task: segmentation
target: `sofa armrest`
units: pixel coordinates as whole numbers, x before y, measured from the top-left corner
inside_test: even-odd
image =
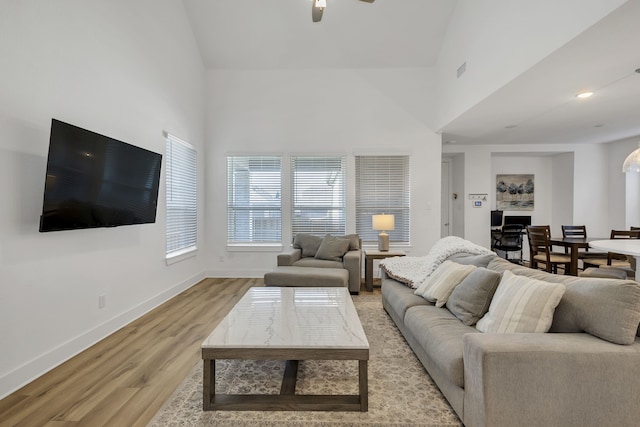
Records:
[[[277,266],[290,266],[297,260],[301,259],[301,249],[294,249],[290,252],[286,253],[278,254],[277,259]]]
[[[362,265],[362,250],[360,249],[348,251],[343,257],[343,263],[344,267],[349,273],[349,285],[348,287],[350,292],[359,293],[361,285]]]
[[[640,406],[636,403],[640,392],[640,340],[629,346],[613,344],[584,333],[508,334],[467,334],[463,337],[464,379],[465,396],[463,421],[467,427],[548,426],[575,426],[636,425],[640,416]]]

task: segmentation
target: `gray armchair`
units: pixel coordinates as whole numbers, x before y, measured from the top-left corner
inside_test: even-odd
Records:
[[[354,234],[343,236],[334,236],[328,235],[324,237],[300,233],[295,236],[292,251],[277,255],[277,266],[313,267],[320,268],[343,268],[349,272],[348,288],[351,293],[358,293],[361,285],[362,257],[361,241],[358,235]],[[348,246],[344,241],[349,240]]]

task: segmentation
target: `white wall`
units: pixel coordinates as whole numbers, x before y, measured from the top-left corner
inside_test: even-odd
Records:
[[[606,144],[609,152],[608,175],[608,194],[609,216],[612,229],[625,229],[631,226],[639,226],[640,222],[640,175],[634,173],[624,174],[622,171],[622,165],[627,156],[637,148],[640,141],[640,135],[635,137],[617,141]]]
[[[209,147],[207,155],[207,239],[209,243],[208,274],[215,276],[260,276],[275,266],[276,253],[255,251],[231,252],[226,249],[226,176],[225,155],[229,153],[279,153],[285,155],[285,164],[292,153],[343,153],[348,155],[347,193],[348,205],[347,218],[353,218],[354,177],[353,173],[354,153],[405,153],[411,155],[412,228],[411,237],[413,254],[426,254],[433,242],[439,239],[441,139],[425,123],[433,101],[432,72],[426,69],[352,70],[323,70],[302,70],[210,71],[208,75],[207,106],[207,136]],[[289,227],[285,220],[283,233],[285,241],[290,241]],[[348,221],[348,232],[354,231],[353,221]],[[287,204],[286,189],[283,193],[283,204]],[[288,175],[285,168],[284,177],[285,187]]]
[[[437,114],[434,128],[439,129],[506,84],[627,1],[625,0],[545,0],[537,1],[513,0],[459,0],[450,21],[437,63]],[[456,71],[466,61],[466,72],[458,79]]]
[[[561,226],[564,225],[587,225],[587,230],[592,233],[597,230],[593,224],[588,225],[574,220],[574,190],[575,186],[574,179],[574,152],[557,154],[552,157],[552,181],[553,191],[551,192],[552,200],[552,212],[551,223],[560,228],[554,229],[554,235],[561,235]]]
[[[39,233],[38,226],[42,205],[49,132],[52,117],[164,154],[162,131],[166,130],[194,144],[201,153],[200,174],[203,178],[203,151],[204,70],[181,2],[142,0],[134,2],[102,0],[88,2],[59,0],[54,2],[40,1],[1,1],[0,9],[0,194],[3,199],[0,220],[0,398],[8,393],[77,353],[203,277],[203,258],[198,256],[167,267],[164,260],[165,236],[164,170],[156,223],[116,228]],[[106,307],[98,310],[98,297],[106,294]],[[200,244],[204,245],[204,234],[200,232]],[[201,209],[199,227],[203,230]],[[205,194],[200,185],[200,199]]]
[[[464,237],[484,246],[489,246],[490,210],[495,208],[495,174],[500,173],[535,173],[535,209],[531,212],[532,222],[540,224],[550,224],[554,233],[559,234],[562,223],[586,224],[591,236],[607,236],[611,228],[608,214],[609,210],[608,151],[605,144],[540,144],[538,145],[502,145],[480,146],[446,145],[443,149],[443,153],[457,153],[465,156],[464,177],[465,185],[464,224],[465,232]],[[468,193],[489,193],[489,202],[481,208],[473,208],[467,199]],[[615,208],[624,210],[624,205],[619,205]],[[514,212],[514,214],[529,214],[529,212]],[[564,210],[573,212],[571,218]]]

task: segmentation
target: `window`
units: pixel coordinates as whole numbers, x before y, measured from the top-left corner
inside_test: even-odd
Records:
[[[166,198],[167,202],[166,213],[167,217],[166,232],[167,245],[166,250],[167,258],[172,258],[195,250],[197,241],[197,202],[196,189],[197,185],[196,164],[196,152],[193,146],[169,134],[166,134],[166,154],[165,158],[166,168]]]
[[[281,158],[277,156],[227,156],[227,181],[228,185],[227,220],[227,240],[229,244],[249,243],[280,243],[282,239],[281,192]]]
[[[319,235],[328,234],[345,234],[345,181],[344,177],[345,165],[345,158],[333,156],[292,156],[291,161],[292,193],[292,235],[294,236],[299,233],[307,233]]]
[[[409,156],[356,156],[356,231],[364,242],[377,242],[379,231],[372,230],[372,215],[384,213],[395,215],[395,229],[388,232],[390,241],[399,244],[410,244],[410,185]]]

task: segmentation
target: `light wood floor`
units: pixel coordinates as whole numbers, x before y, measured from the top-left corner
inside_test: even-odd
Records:
[[[206,279],[111,335],[90,348],[0,401],[0,426],[145,426],[148,422],[201,358],[199,346],[250,286],[263,286],[263,279]],[[374,293],[380,293],[379,288],[374,288]]]

